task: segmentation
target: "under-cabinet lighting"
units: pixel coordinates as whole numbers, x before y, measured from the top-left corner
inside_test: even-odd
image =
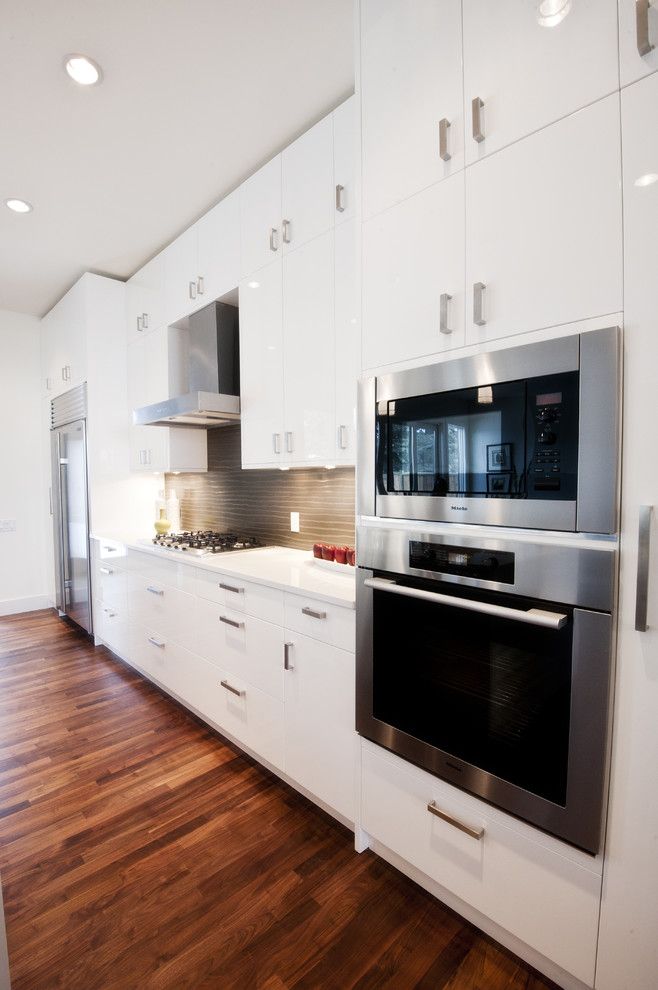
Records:
[[[325,467],[326,470],[334,470],[336,466],[335,464],[326,464]]]
[[[571,0],[541,0],[538,7],[538,21],[541,26],[550,27],[558,25],[569,13],[572,5]]]
[[[483,387],[478,387],[478,404],[493,404],[493,393],[492,386],[487,386]]]
[[[279,466],[279,470],[282,471],[288,471],[290,470],[289,466]]]
[[[252,280],[247,283],[248,287],[254,289],[256,289],[260,287],[260,283],[256,280]]]
[[[87,56],[80,54],[71,54],[66,56],[64,64],[67,74],[77,83],[82,86],[91,86],[100,82],[102,78],[102,72],[100,66],[93,60]]]
[[[31,212],[33,208],[29,202],[18,198],[10,198],[5,200],[5,205],[11,210],[16,213],[23,214]]]
[[[647,173],[642,175],[635,180],[634,184],[636,187],[643,188],[651,185],[658,182],[658,173]]]

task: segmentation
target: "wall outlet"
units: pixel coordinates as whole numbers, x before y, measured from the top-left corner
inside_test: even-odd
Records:
[[[9,519],[5,520],[0,520],[0,533],[7,533],[16,531],[16,520]]]
[[[300,532],[300,512],[290,512],[290,528],[291,532],[298,533]]]

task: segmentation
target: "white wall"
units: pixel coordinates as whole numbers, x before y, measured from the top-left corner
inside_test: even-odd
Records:
[[[15,520],[16,532],[0,532],[0,615],[45,607],[49,604],[46,593],[45,519],[43,501],[44,483],[42,446],[40,380],[40,320],[31,316],[0,310],[0,449],[1,453],[0,488],[0,520]]]

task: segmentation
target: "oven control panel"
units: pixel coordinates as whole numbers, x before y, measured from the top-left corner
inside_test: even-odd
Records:
[[[575,498],[575,484],[577,465],[577,421],[578,415],[577,378],[571,373],[530,380],[528,384],[529,449],[534,448],[534,455],[530,457],[528,476],[528,489],[530,497],[556,497],[558,492]]]
[[[510,584],[514,584],[514,553],[510,552],[419,541],[409,541],[409,566],[416,569]]]

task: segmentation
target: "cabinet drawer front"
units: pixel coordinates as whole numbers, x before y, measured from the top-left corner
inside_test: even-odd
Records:
[[[197,569],[196,574],[196,593],[198,597],[224,605],[232,609],[246,612],[266,621],[282,625],[284,616],[283,599],[283,592],[266,586],[245,581],[239,578]]]
[[[189,594],[195,594],[195,569],[187,564],[179,561],[174,558],[164,559],[151,554],[132,550],[128,550],[126,561],[121,565],[134,574],[139,574],[148,583],[163,584],[171,588],[180,590]]]
[[[131,631],[131,649],[135,664],[149,676],[179,696],[184,698],[188,677],[190,652],[165,636],[160,632],[146,626],[136,624]]]
[[[139,575],[130,575],[129,586],[129,614],[132,621],[140,625],[154,629],[159,634],[182,644],[190,642],[193,634],[194,597],[161,583],[157,583]]]
[[[460,792],[407,763],[364,745],[362,771],[362,823],[367,832],[448,890],[589,985],[593,982],[601,877],[496,820],[474,810],[473,803],[462,802]],[[458,826],[484,833],[479,840]],[[434,802],[434,813],[427,809]]]
[[[127,609],[127,599],[128,577],[127,573],[117,568],[111,561],[102,560],[95,563],[93,578],[93,594],[95,599],[100,605],[113,606],[125,613]]]
[[[259,756],[271,764],[282,769],[284,764],[284,709],[283,702],[260,690],[243,679],[220,668],[216,671],[216,681],[207,709],[208,716],[220,727]]]
[[[227,670],[230,674],[242,677],[261,690],[279,699],[283,698],[283,646],[284,634],[282,626],[272,624],[240,611],[229,609],[223,605],[197,599],[195,629],[195,652],[205,659]]]
[[[350,652],[355,653],[355,611],[350,608],[338,606],[314,599],[290,594],[285,595],[285,627],[294,630],[312,638],[333,645]]]
[[[100,639],[113,651],[124,658],[130,658],[130,629],[125,608],[123,609],[105,604],[97,603],[95,607],[94,619],[95,623],[95,635]]]

